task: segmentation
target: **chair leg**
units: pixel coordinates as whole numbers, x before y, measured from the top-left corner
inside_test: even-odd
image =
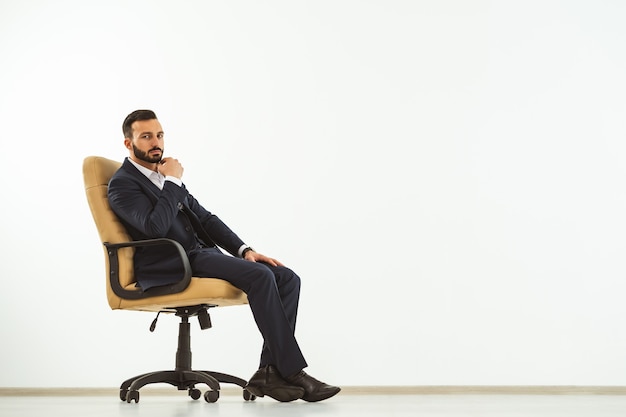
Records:
[[[128,379],[121,384],[120,389],[120,390],[124,391],[123,390],[129,391],[128,390],[130,386],[135,380],[154,373],[156,372],[150,372],[144,374],[138,375]]]
[[[247,381],[238,377],[227,374],[217,372],[213,371],[201,371],[210,375],[218,381],[223,383],[227,383],[237,385],[243,388],[247,385]]]
[[[183,390],[195,387],[196,384],[203,383],[205,384],[214,391],[220,391],[220,386],[218,380],[205,372],[195,371],[160,371],[146,374],[134,380],[128,389],[131,391],[138,390],[145,385],[157,383],[167,383],[178,388],[179,390]]]

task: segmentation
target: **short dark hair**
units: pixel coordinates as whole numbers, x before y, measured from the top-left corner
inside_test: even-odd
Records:
[[[132,138],[132,125],[135,121],[139,121],[157,119],[156,115],[153,111],[149,110],[135,110],[126,117],[124,121],[122,126],[123,132],[125,138]]]

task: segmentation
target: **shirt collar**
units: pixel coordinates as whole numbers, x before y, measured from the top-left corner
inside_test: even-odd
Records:
[[[152,182],[160,188],[162,188],[164,179],[163,175],[155,171],[153,171],[137,163],[128,157],[127,159],[144,175]]]
[[[158,174],[158,173],[143,166],[137,163],[130,158],[126,158],[143,174],[147,177],[149,178],[154,174]]]

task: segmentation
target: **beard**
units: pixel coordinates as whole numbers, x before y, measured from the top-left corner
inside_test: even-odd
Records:
[[[161,161],[163,153],[163,149],[156,147],[152,148],[147,152],[142,151],[139,149],[133,144],[132,143],[133,152],[136,158],[143,161],[150,163],[157,163]],[[150,157],[149,152],[154,150],[158,150],[161,151],[161,154],[157,156],[151,156]]]

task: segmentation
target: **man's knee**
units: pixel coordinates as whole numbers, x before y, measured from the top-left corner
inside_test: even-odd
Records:
[[[294,272],[290,269],[286,267],[280,267],[275,270],[276,279],[279,286],[287,285],[299,289],[301,284],[301,280],[299,276]]]
[[[253,276],[253,285],[267,286],[265,285],[276,286],[275,278],[274,274],[269,267],[261,263],[255,263],[249,266],[253,267],[251,272]]]

